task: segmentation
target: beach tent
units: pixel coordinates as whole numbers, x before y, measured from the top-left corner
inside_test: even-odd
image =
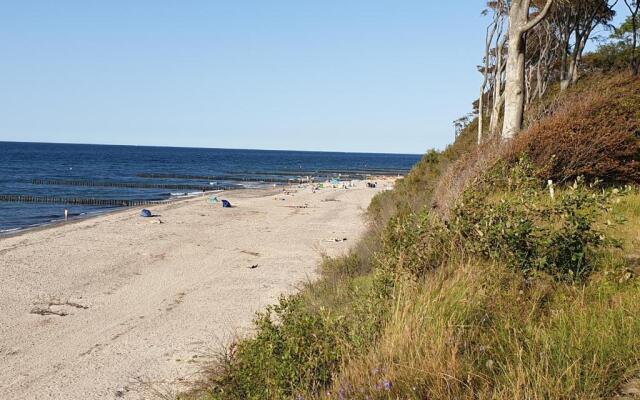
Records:
[[[209,198],[209,203],[214,204],[219,202],[219,200],[217,196],[214,195]]]
[[[231,203],[227,200],[222,200],[223,209],[224,208],[230,208],[232,207]]]
[[[151,217],[153,216],[151,211],[147,209],[142,209],[140,215],[143,217]]]

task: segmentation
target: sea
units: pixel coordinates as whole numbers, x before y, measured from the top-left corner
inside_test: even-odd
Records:
[[[404,175],[420,160],[420,155],[398,154],[255,150],[71,144],[5,142],[0,141],[0,236],[64,220],[65,208],[70,219],[112,211],[135,202],[156,201],[195,195],[207,191],[263,187],[295,183],[311,177],[318,182],[328,179],[350,180],[363,178],[368,175]]]

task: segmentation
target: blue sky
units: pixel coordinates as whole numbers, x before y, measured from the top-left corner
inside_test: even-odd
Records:
[[[470,104],[477,95],[480,76],[474,67],[481,61],[485,20],[480,16],[482,1],[469,0],[437,2],[415,0],[233,1],[200,0],[179,1],[145,0],[77,1],[23,0],[4,3],[0,16],[0,140],[240,148],[420,153],[429,148],[441,148],[453,140],[452,121],[470,110]]]

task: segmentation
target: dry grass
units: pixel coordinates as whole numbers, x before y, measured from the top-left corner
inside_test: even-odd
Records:
[[[496,163],[502,159],[508,148],[497,140],[493,140],[472,148],[449,166],[442,174],[435,189],[432,204],[433,209],[441,216],[446,218],[455,205],[456,202],[467,189],[486,171],[492,168]]]
[[[527,115],[530,127],[519,135],[514,141],[505,143],[495,139],[478,146],[469,146],[468,140],[475,132],[470,129],[465,135],[465,152],[441,167],[442,173],[433,192],[431,206],[442,216],[447,217],[462,193],[474,183],[479,176],[500,161],[505,159],[513,163],[524,155],[539,168],[545,181],[550,178],[556,182],[571,182],[580,175],[589,180],[600,179],[612,183],[640,183],[640,79],[632,80],[626,73],[606,76],[593,76],[580,82],[578,86],[565,93],[552,92],[540,102],[531,106]],[[452,147],[464,147],[458,144]]]
[[[571,181],[580,175],[589,180],[598,179],[618,183],[640,183],[640,79],[630,79],[626,73],[613,76],[607,77],[596,76],[584,81],[577,87],[562,95],[552,108],[552,114],[534,124],[517,138],[510,149],[510,159],[515,160],[524,152],[544,172],[545,178],[560,182]]]

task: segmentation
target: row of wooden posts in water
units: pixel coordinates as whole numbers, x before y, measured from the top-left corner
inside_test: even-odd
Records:
[[[303,181],[320,181],[325,179],[329,180],[335,178],[343,180],[360,180],[378,176],[395,175],[405,175],[408,171],[393,170],[395,171],[353,171],[341,172],[337,170],[322,170],[320,171],[278,171],[254,173],[221,175],[191,175],[167,173],[144,172],[136,174],[137,177],[159,179],[176,179],[197,180],[255,182],[280,183],[287,183]]]
[[[233,188],[232,186],[218,185],[199,185],[177,184],[163,184],[155,183],[133,182],[115,182],[103,181],[81,180],[40,179],[34,179],[30,182],[35,185],[47,185],[68,186],[91,187],[134,188],[158,189],[177,190],[193,190],[200,191],[225,190]]]
[[[288,183],[300,181],[304,179],[300,177],[294,179],[292,178],[279,177],[259,176],[224,175],[215,175],[211,176],[201,175],[186,175],[176,174],[154,173],[139,173],[135,176],[144,178],[165,179],[174,179],[197,180],[220,181],[254,182],[275,183]]]
[[[101,206],[123,207],[168,204],[175,200],[135,200],[113,199],[79,198],[70,198],[46,196],[14,195],[0,195],[0,202],[27,203],[58,204],[80,205]]]
[[[164,204],[170,203],[176,199],[160,200],[141,200],[88,198],[21,195],[0,195],[0,202],[29,203],[58,204],[100,206],[125,207]],[[93,187],[136,188],[180,190],[193,190],[202,192],[233,189],[238,187],[219,185],[198,185],[128,182],[118,182],[83,180],[43,179],[34,179],[30,182],[35,185],[51,185]],[[136,176],[148,178],[163,178],[213,180],[223,180],[256,181],[274,183],[308,182],[313,181],[313,176],[295,179],[261,177],[221,176],[204,176],[169,174],[152,173],[141,173]],[[349,176],[341,175],[342,179],[356,178],[354,175]]]

